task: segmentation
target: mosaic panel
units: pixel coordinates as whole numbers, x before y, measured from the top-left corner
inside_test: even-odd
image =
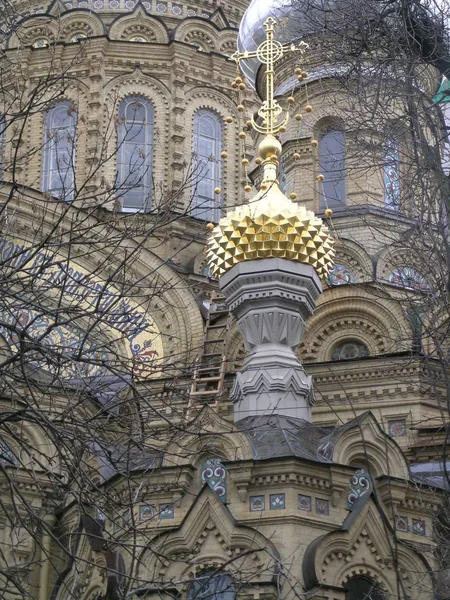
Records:
[[[399,420],[388,421],[388,432],[391,437],[402,437],[406,435],[406,420],[403,419]]]
[[[222,463],[221,459],[217,457],[212,457],[214,458],[207,459],[204,463],[201,470],[201,480],[207,483],[209,487],[213,490],[222,501],[226,503],[226,470]]]
[[[408,518],[403,516],[396,515],[395,520],[395,529],[398,531],[404,532],[408,532]]]
[[[285,507],[285,494],[283,493],[281,494],[271,494],[270,497],[270,508],[271,510],[275,510],[284,509]]]
[[[298,509],[301,510],[308,512],[311,512],[312,508],[312,503],[311,498],[310,496],[300,495],[299,493],[298,498]]]
[[[325,499],[316,498],[315,506],[316,508],[316,513],[319,514],[325,515],[329,515],[329,501]]]
[[[4,441],[0,439],[0,465],[3,467],[17,466],[18,464],[17,459],[9,445]]]
[[[155,513],[155,506],[153,505],[141,505],[139,508],[139,519],[142,521],[148,521],[152,519],[154,517]]]
[[[261,511],[265,510],[265,497],[263,496],[251,496],[249,500],[249,507],[251,512],[260,511]]]
[[[350,478],[349,482],[347,498],[347,508],[352,509],[356,501],[361,497],[370,493],[372,488],[370,477],[368,473],[362,468],[355,472],[355,474]]]
[[[347,267],[343,265],[335,264],[328,274],[326,278],[326,282],[331,286],[345,285],[346,284],[355,283],[356,281],[355,275]]]
[[[174,517],[174,506],[170,504],[163,504],[159,505],[159,515],[160,519],[173,519]]]
[[[426,528],[425,521],[417,519],[413,519],[412,522],[412,533],[418,535],[425,536],[426,534]]]

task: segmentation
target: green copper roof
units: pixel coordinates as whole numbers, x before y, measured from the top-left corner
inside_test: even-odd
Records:
[[[450,102],[450,81],[446,78],[444,78],[436,94],[433,98],[433,103],[441,103]]]

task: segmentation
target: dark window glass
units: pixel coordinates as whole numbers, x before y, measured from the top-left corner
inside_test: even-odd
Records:
[[[118,149],[117,163],[118,167],[117,183],[118,187],[118,194],[122,199],[122,204],[124,212],[145,212],[151,209],[153,140],[153,108],[150,102],[143,98],[137,97],[128,97],[121,104],[119,108]]]
[[[337,129],[331,129],[321,134],[319,141],[319,162],[321,174],[325,177],[321,187],[320,194],[321,208],[330,207],[337,207],[345,205],[345,140],[343,132]]]
[[[221,187],[221,155],[223,140],[222,120],[215,112],[204,109],[199,109],[194,117],[193,148],[195,181],[192,216],[209,221],[218,222],[221,216],[220,195],[215,194],[214,190]]]
[[[45,119],[44,143],[43,154],[42,189],[63,200],[68,201],[73,200],[75,179],[75,141],[77,114],[72,104],[68,100],[57,104],[47,112]]]
[[[354,577],[348,581],[345,587],[346,591],[345,600],[386,600],[379,587],[369,577]]]
[[[222,573],[212,570],[208,570],[200,574],[191,585],[189,589],[188,600],[235,600],[236,594],[233,582],[233,578],[227,573]]]

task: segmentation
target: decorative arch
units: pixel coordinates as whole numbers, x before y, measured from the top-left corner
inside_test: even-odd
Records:
[[[224,567],[240,585],[241,573],[255,573],[255,578],[251,583],[263,585],[270,589],[274,585],[279,554],[272,542],[257,530],[246,526],[237,525],[229,511],[210,488],[205,486],[179,527],[169,533],[162,533],[154,538],[143,552],[138,562],[138,576],[143,580],[152,580],[157,585],[172,581],[192,581],[197,573],[211,569],[219,570]],[[195,553],[195,564],[187,564],[179,558],[187,554]],[[186,585],[180,585],[179,592],[186,593]],[[160,552],[166,557],[164,561],[157,559]],[[232,560],[237,556],[241,557],[239,561]]]
[[[167,44],[169,43],[169,34],[166,26],[159,18],[149,15],[143,6],[139,3],[131,14],[127,14],[116,18],[111,25],[109,29],[109,37],[114,40],[129,40],[134,36],[142,36],[148,42]]]
[[[346,582],[355,576],[366,576],[373,580],[388,597],[396,595],[399,573],[407,596],[413,600],[419,600],[428,595],[423,596],[424,591],[433,589],[432,571],[430,566],[422,555],[403,544],[398,539],[395,547],[396,557],[392,552],[394,535],[386,517],[370,498],[359,512],[358,519],[347,517],[340,529],[321,536],[312,542],[306,550],[303,561],[303,575],[306,588],[310,590],[320,587],[345,590]],[[399,566],[394,567],[396,558]],[[380,526],[380,521],[384,521],[384,526]]]
[[[198,43],[203,46],[204,50],[209,52],[218,50],[218,46],[220,38],[219,28],[213,23],[204,19],[195,17],[183,20],[177,27],[174,32],[174,39],[183,42],[194,45]]]
[[[77,35],[81,35],[87,38],[91,37],[100,36],[105,34],[105,28],[102,21],[95,13],[82,10],[72,10],[60,16],[60,31],[59,36],[67,43],[74,43]]]
[[[218,456],[227,461],[245,460],[253,458],[253,452],[247,436],[236,428],[233,423],[219,416],[211,406],[205,404],[189,427],[189,431],[182,433],[175,443],[168,448],[164,459],[163,466],[169,466],[187,464],[192,464],[192,456],[196,456],[195,466],[199,468],[203,461],[210,456]],[[201,431],[201,438],[196,434]]]
[[[368,465],[373,480],[388,473],[392,476],[405,481],[409,479],[409,470],[408,463],[402,451],[396,442],[387,434],[381,428],[372,413],[366,412],[352,422],[352,426],[338,430],[335,435],[335,441],[331,451],[327,456],[337,464]]]
[[[359,283],[373,280],[373,264],[371,258],[365,249],[359,244],[353,241],[343,237],[340,237],[338,242],[335,247],[336,252],[335,263],[345,265],[355,276],[356,281]]]
[[[389,246],[382,249],[377,258],[376,269],[376,278],[380,281],[389,282],[390,276],[393,270],[400,267],[408,267],[413,269],[423,276],[429,269],[429,264],[424,262],[424,256],[422,258],[415,253],[410,252],[412,247],[396,245],[394,246]],[[430,260],[428,256],[426,260]]]
[[[336,343],[350,338],[358,340],[367,346],[371,355],[380,354],[403,350],[410,347],[411,328],[400,307],[386,295],[385,298],[376,298],[361,286],[337,286],[326,290],[320,298],[314,315],[309,319],[303,341],[299,348],[299,354],[305,362],[323,362],[330,360],[331,350]]]
[[[50,44],[55,42],[57,38],[58,25],[56,17],[48,15],[32,15],[24,19],[18,24],[17,29],[8,39],[7,44],[8,49],[23,46],[46,47],[42,45],[35,45],[38,40],[46,40]]]

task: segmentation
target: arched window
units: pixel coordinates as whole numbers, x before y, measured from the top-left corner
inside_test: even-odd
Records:
[[[222,501],[222,502],[226,502],[226,470],[219,457],[213,457],[207,459],[203,464],[201,470],[201,481],[207,483],[209,487],[213,490]]]
[[[399,155],[399,146],[397,138],[389,138],[385,141],[384,150],[384,196],[385,206],[393,210],[399,210],[400,206],[400,168],[399,164],[400,160]]]
[[[118,168],[117,181],[117,191],[122,200],[122,207],[125,212],[146,212],[151,209],[152,177],[153,139],[153,107],[149,101],[141,97],[127,97],[119,106],[118,150],[117,161]]]
[[[192,216],[204,220],[218,222],[221,216],[220,195],[215,194],[214,189],[221,186],[221,154],[223,142],[223,129],[221,119],[215,112],[201,108],[195,113],[194,120],[193,143],[193,152],[195,168],[195,180]]]
[[[71,201],[74,195],[75,175],[75,141],[77,121],[77,113],[72,103],[68,101],[63,101],[52,107],[47,113],[45,119],[45,124],[43,158],[42,189],[65,201]]]
[[[321,174],[325,177],[322,186],[320,193],[321,208],[330,207],[337,207],[345,205],[345,140],[344,133],[338,129],[333,128],[323,131],[319,138],[319,162]]]
[[[332,351],[331,358],[332,361],[337,361],[344,360],[361,358],[369,355],[368,347],[363,343],[359,341],[355,340],[345,340],[347,341],[340,342],[335,345]]]
[[[368,577],[361,576],[357,576],[348,580],[345,586],[346,591],[345,600],[384,600],[384,596],[380,589],[380,587]]]
[[[214,570],[207,570],[197,576],[190,586],[188,596],[188,600],[235,600],[236,594],[232,576],[227,573]]]

